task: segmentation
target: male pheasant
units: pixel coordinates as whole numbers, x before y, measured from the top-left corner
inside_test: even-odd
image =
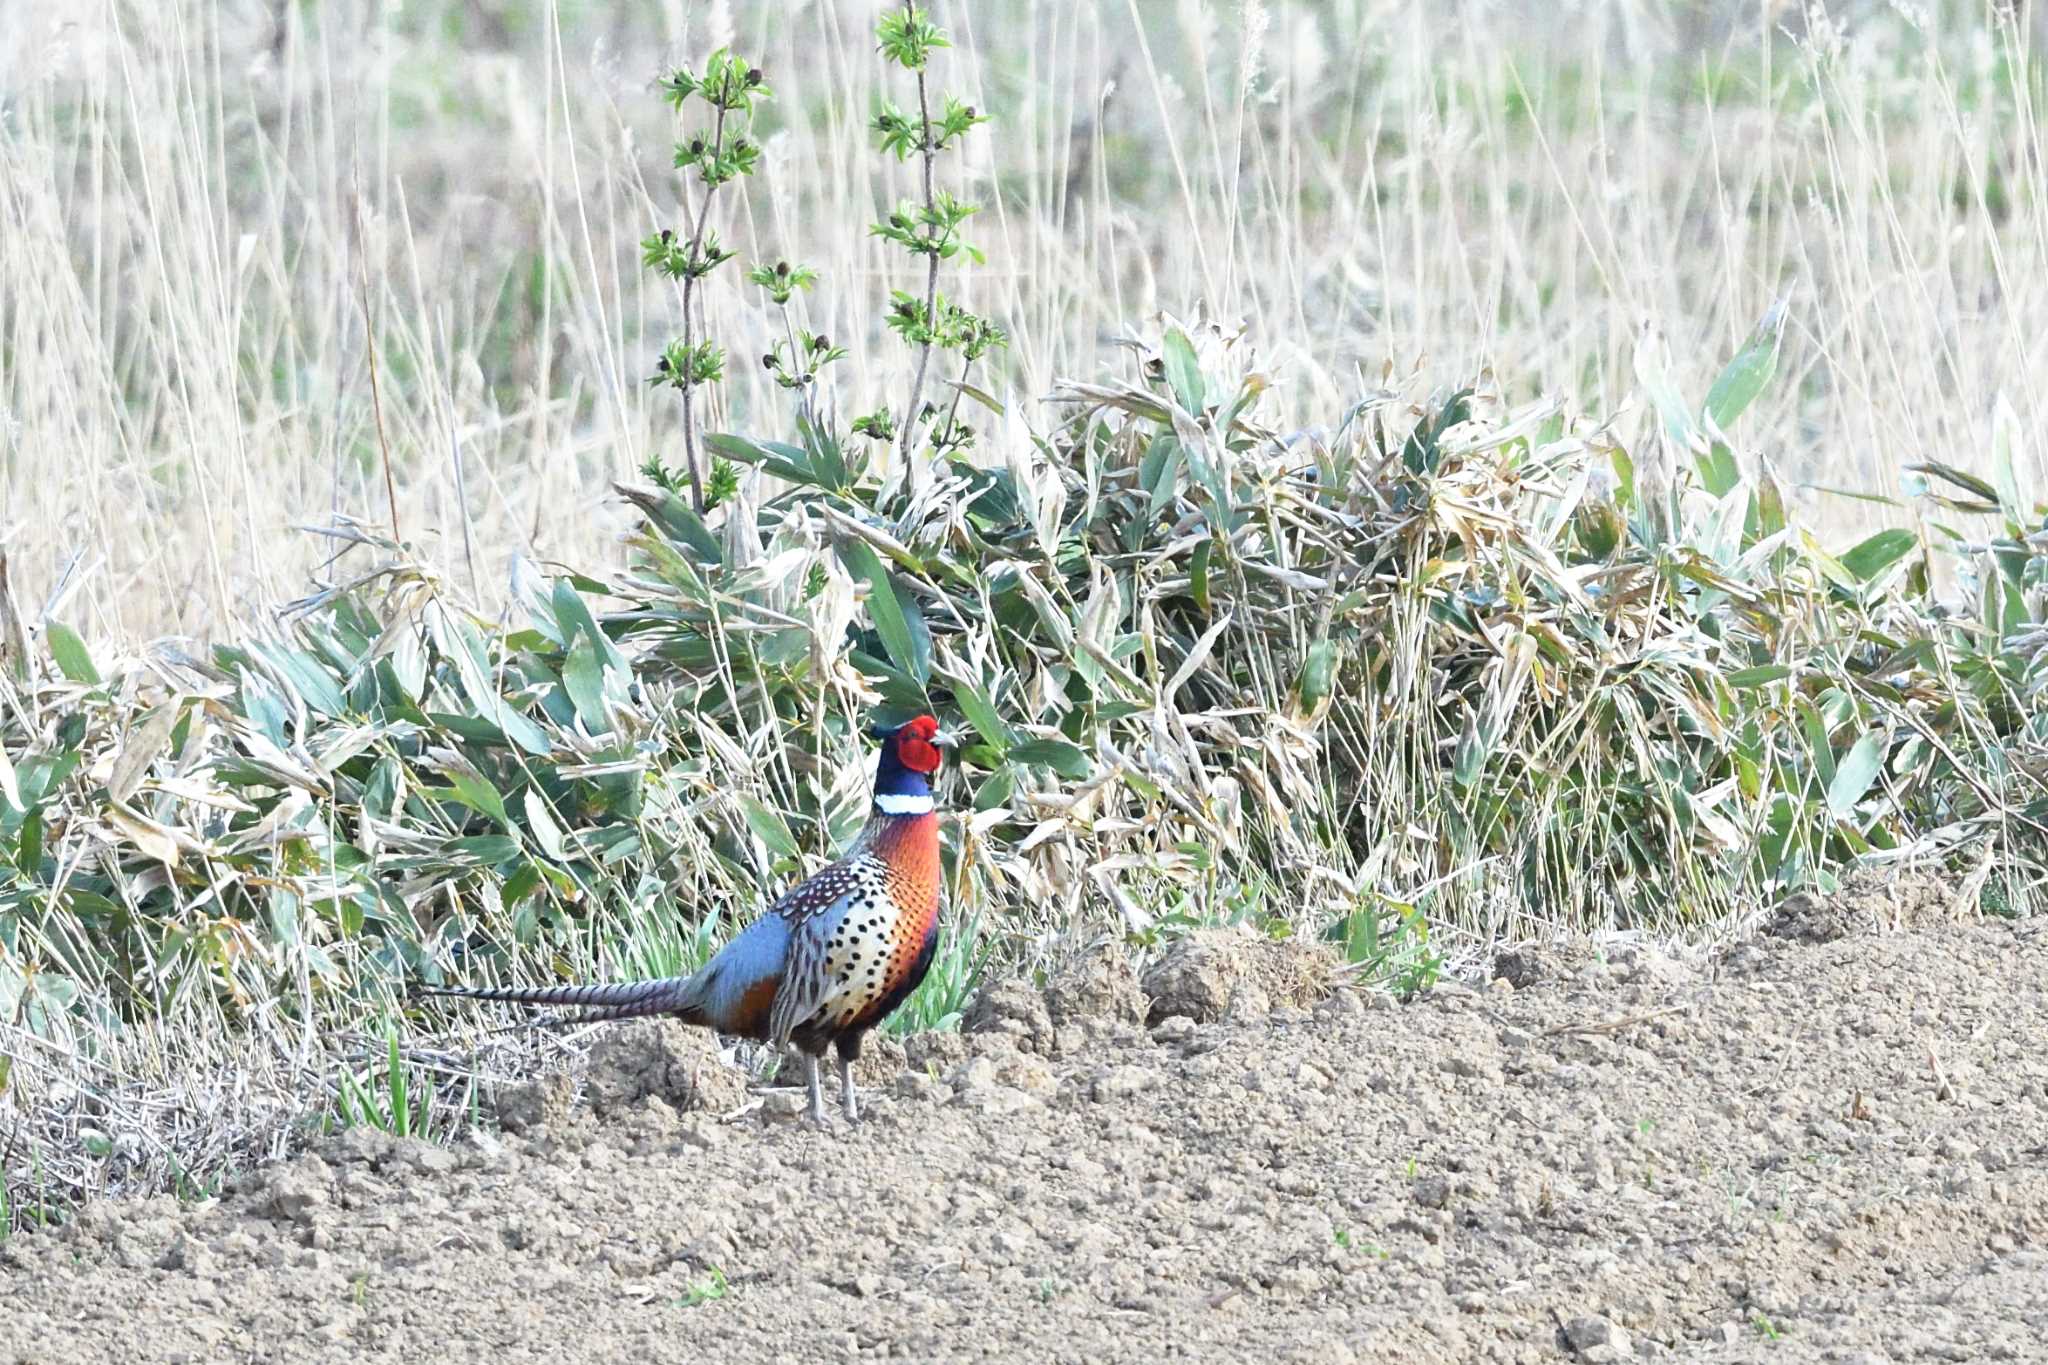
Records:
[[[891,731],[876,732],[882,742],[869,821],[845,856],[786,893],[690,977],[621,984],[522,988],[436,988],[425,993],[586,1010],[568,1023],[666,1014],[723,1034],[796,1047],[804,1057],[810,1119],[824,1121],[818,1062],[829,1048],[836,1050],[843,1112],[849,1122],[859,1117],[852,1069],[866,1034],[900,1006],[927,974],[938,944],[941,882],[938,823],[930,781],[942,763],[938,746],[952,742],[930,715],[921,715]]]

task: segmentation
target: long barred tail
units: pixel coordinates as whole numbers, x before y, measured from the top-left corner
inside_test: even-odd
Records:
[[[690,1023],[703,1023],[688,978],[666,978],[632,983],[545,987],[464,988],[456,987],[424,987],[421,994],[583,1011],[551,1022],[579,1024],[674,1013]]]

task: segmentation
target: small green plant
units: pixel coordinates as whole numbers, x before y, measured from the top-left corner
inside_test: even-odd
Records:
[[[48,1175],[39,1150],[32,1148],[30,1152],[34,1190],[32,1198],[24,1198],[23,1192],[4,1178],[4,1172],[0,1172],[0,1242],[4,1242],[16,1228],[48,1229],[61,1225],[66,1216],[66,1205],[53,1201],[49,1188]]]
[[[1348,1252],[1354,1252],[1382,1260],[1388,1259],[1389,1253],[1375,1242],[1359,1240],[1350,1228],[1341,1226],[1333,1231],[1333,1242],[1339,1248]]]
[[[687,183],[693,174],[701,192],[693,215],[685,202],[683,231],[665,227],[643,240],[641,257],[648,269],[681,285],[683,334],[663,349],[650,382],[675,388],[681,395],[686,465],[693,505],[700,514],[736,486],[736,476],[728,469],[722,485],[714,474],[709,491],[698,448],[695,399],[698,388],[724,379],[725,348],[700,332],[698,292],[703,279],[738,253],[724,245],[709,220],[712,201],[720,188],[755,171],[760,148],[751,133],[756,103],[771,97],[761,70],[726,48],[713,52],[700,73],[679,67],[661,83],[665,95],[680,117],[695,100],[710,110],[710,127],[687,131],[675,144],[674,164]],[[660,483],[669,479],[658,458],[645,470]]]
[[[1780,1328],[1775,1325],[1771,1318],[1759,1311],[1754,1314],[1752,1321],[1754,1327],[1759,1336],[1776,1345],[1782,1338],[1783,1334]]]
[[[900,421],[878,412],[856,420],[854,431],[876,439],[896,439],[912,489],[919,485],[918,434],[938,416],[923,397],[934,348],[955,351],[962,357],[961,371],[943,420],[931,426],[931,445],[938,453],[971,445],[974,432],[958,422],[959,402],[972,366],[990,350],[1008,344],[1004,330],[939,293],[940,266],[960,255],[982,264],[983,255],[963,238],[962,228],[978,209],[934,184],[939,153],[957,145],[971,128],[988,120],[972,106],[948,94],[935,118],[927,72],[932,52],[949,46],[947,35],[923,14],[914,0],[907,0],[901,9],[884,12],[877,24],[878,47],[886,60],[914,76],[918,106],[913,113],[885,101],[872,122],[881,149],[902,161],[917,157],[921,174],[922,201],[903,201],[870,228],[872,233],[906,252],[925,267],[921,293],[893,291],[886,324],[913,347],[917,360],[906,407]]]
[[[412,1074],[418,1069],[402,1057],[398,1026],[392,1018],[385,1019],[385,1050],[380,1067],[343,1071],[338,1078],[337,1115],[343,1127],[372,1127],[400,1137],[445,1138],[454,1123],[438,1117],[434,1086],[422,1076]],[[473,1098],[474,1080],[467,1084]]]
[[[791,305],[797,295],[814,287],[818,273],[809,267],[779,259],[774,265],[760,264],[748,270],[747,279],[765,290],[777,311],[783,334],[760,359],[780,387],[796,392],[803,425],[815,429],[820,419],[815,396],[821,371],[847,356],[846,347],[834,345],[828,336],[811,332],[798,323]]]
[[[1433,985],[1441,972],[1442,958],[1430,948],[1428,920],[1414,904],[1370,892],[1350,911],[1332,924],[1324,937],[1339,944],[1346,961],[1361,967],[1361,980],[1384,986],[1403,1000]]]
[[[222,1185],[222,1175],[218,1173],[205,1177],[194,1176],[174,1155],[170,1162],[172,1192],[180,1202],[199,1202],[218,1198]]]
[[[691,1283],[682,1296],[675,1300],[675,1306],[687,1309],[695,1308],[707,1303],[724,1299],[730,1292],[729,1282],[722,1269],[714,1266],[710,1268],[707,1274]]]
[[[987,967],[992,946],[983,940],[978,917],[957,928],[943,927],[936,956],[922,984],[884,1024],[885,1031],[900,1036],[926,1031],[957,1031],[967,1003]]]

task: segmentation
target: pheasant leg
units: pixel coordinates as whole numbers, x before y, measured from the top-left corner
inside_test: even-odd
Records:
[[[859,1121],[859,1113],[851,1062],[842,1054],[837,1060],[841,1092],[841,1106],[844,1117],[850,1123]]]
[[[807,1052],[803,1055],[808,1094],[808,1119],[812,1124],[822,1126],[825,1120],[818,1058]]]

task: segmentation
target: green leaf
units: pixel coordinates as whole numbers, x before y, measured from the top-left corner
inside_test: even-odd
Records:
[[[1312,712],[1331,692],[1334,678],[1337,654],[1335,643],[1327,638],[1316,640],[1309,648],[1297,681],[1297,689],[1302,709]]]
[[[597,648],[588,635],[579,633],[566,654],[562,676],[564,685],[579,718],[589,733],[595,736],[608,733],[609,728],[603,703],[603,668]]]
[[[309,707],[325,716],[338,717],[347,712],[347,706],[331,675],[310,655],[303,651],[291,648],[253,644],[248,647],[279,672]]]
[[[706,445],[713,451],[739,463],[758,466],[786,481],[804,486],[829,489],[836,486],[824,481],[805,453],[795,447],[779,446],[772,448],[736,435],[724,433],[710,433],[705,438]]]
[[[1882,767],[1887,747],[1885,736],[1876,730],[1864,734],[1840,761],[1827,789],[1826,799],[1829,810],[1838,819],[1847,819],[1853,812],[1855,805],[1867,793]]]
[[[1737,670],[1727,675],[1726,682],[1733,688],[1743,689],[1759,687],[1791,676],[1794,670],[1790,665],[1771,664]]]
[[[1085,752],[1073,743],[1057,740],[1034,740],[1015,746],[1009,753],[1010,761],[1029,766],[1047,767],[1071,779],[1078,780],[1085,779],[1091,771],[1091,765]]]
[[[302,941],[301,908],[298,896],[287,891],[273,890],[268,898],[268,910],[274,940],[289,947],[297,947]]]
[[[522,797],[529,828],[535,840],[547,855],[559,862],[569,860],[562,830],[550,812],[547,801],[535,788],[528,787]]]
[[[589,608],[568,577],[556,579],[552,594],[552,603],[558,620],[567,632],[571,628],[579,630],[593,642],[605,666],[625,674],[630,672],[628,663],[613,641],[600,628]]]
[[[1746,343],[1715,380],[1706,398],[1705,411],[1714,424],[1724,429],[1744,412],[1773,376],[1777,364],[1786,315],[1785,303],[1781,300],[1768,309]],[[1716,497],[1726,490],[1715,490]]]
[[[1646,328],[1638,343],[1634,358],[1634,371],[1639,385],[1650,397],[1661,418],[1665,434],[1675,445],[1693,450],[1698,433],[1697,426],[1670,374],[1665,341],[1659,332]],[[1411,461],[1409,467],[1419,470],[1420,466]]]
[[[1191,591],[1199,608],[1207,615],[1211,612],[1210,565],[1214,540],[1204,540],[1195,547],[1191,560]]]
[[[863,540],[850,540],[840,548],[840,557],[852,574],[867,581],[871,590],[867,599],[869,613],[889,655],[890,661],[922,685],[930,678],[930,640],[917,605],[897,590],[874,548]]]
[[[490,783],[479,775],[458,770],[448,773],[450,785],[445,793],[437,793],[492,818],[509,831],[512,827],[512,822],[502,796]]]
[[[267,676],[245,666],[240,678],[243,712],[247,719],[254,724],[276,745],[283,747],[287,744],[285,731],[290,714],[284,699]]]
[[[738,798],[743,815],[749,827],[775,855],[782,858],[796,859],[801,857],[801,849],[781,814],[753,797],[741,794]]]
[[[1206,448],[1200,444],[1182,447],[1191,472],[1208,493],[1216,517],[1225,531],[1234,530],[1239,520],[1224,462],[1229,454],[1219,439],[1213,448]]]
[[[32,810],[25,815],[19,830],[14,858],[16,867],[25,875],[33,879],[40,879],[43,848],[44,819],[40,810]]]
[[[1454,753],[1453,780],[1459,788],[1469,788],[1476,780],[1482,769],[1490,747],[1479,723],[1479,712],[1473,710],[1468,712]]]
[[[969,722],[985,741],[996,750],[999,759],[1016,741],[1015,734],[1003,720],[984,692],[975,684],[955,677],[952,688],[955,701]]]
[[[2005,518],[2013,530],[2020,531],[2028,526],[2028,510],[2023,504],[2018,471],[2026,465],[2019,419],[2006,396],[2001,391],[1995,400],[1992,428],[1992,480],[1997,490],[1999,503]]]
[[[467,857],[487,866],[495,866],[518,857],[521,851],[519,841],[511,835],[470,835],[452,840],[447,846],[450,851]]]
[[[1901,528],[1891,528],[1871,535],[1840,557],[1839,562],[1860,581],[1867,583],[1888,569],[1916,547],[1918,540],[1912,532]]]
[[[551,749],[545,732],[504,698],[494,684],[483,644],[474,629],[467,623],[446,613],[437,613],[435,617],[436,634],[443,650],[453,661],[462,686],[478,716],[493,724],[518,746],[531,754],[546,755]]]
[[[1183,457],[1179,442],[1170,434],[1163,433],[1154,440],[1146,455],[1146,464],[1151,467],[1145,485],[1149,493],[1148,522],[1156,521],[1178,493],[1178,476]]]
[[[51,657],[66,678],[76,683],[98,685],[103,681],[79,635],[69,627],[53,619],[46,624],[46,636]]]
[[[975,810],[984,811],[1004,805],[1014,793],[1017,777],[1014,767],[1005,765],[992,774],[976,791],[973,804]]]
[[[1962,510],[1976,512],[1995,512],[2000,510],[2000,494],[1991,484],[1965,470],[1937,461],[1930,460],[1905,466],[1907,471],[1940,479],[1972,495],[1973,502],[1960,505]]]
[[[1708,451],[1696,457],[1695,464],[1707,493],[1716,498],[1723,498],[1741,482],[1741,471],[1731,449],[1726,443],[1717,440],[1710,443]]]
[[[1809,754],[1822,785],[1832,784],[1836,774],[1835,760],[1829,740],[1827,722],[1809,698],[1795,693],[1793,704],[1805,737]]]
[[[1192,342],[1183,330],[1176,327],[1166,331],[1162,349],[1162,356],[1166,377],[1181,407],[1191,415],[1198,417],[1203,413],[1206,396],[1205,381]]]
[[[1120,775],[1124,784],[1144,799],[1150,801],[1159,801],[1164,795],[1163,788],[1157,783],[1132,769],[1127,768],[1122,770]]]
[[[1616,476],[1618,501],[1622,508],[1634,507],[1637,498],[1636,487],[1636,472],[1634,462],[1624,449],[1616,445],[1610,455],[1610,464]]]
[[[1788,521],[1782,486],[1774,475],[1766,470],[1760,472],[1752,499],[1752,516],[1754,523],[1752,540],[1768,538],[1784,530]]]
[[[695,552],[700,562],[714,564],[722,562],[723,556],[719,542],[710,532],[700,516],[683,499],[664,491],[655,496],[636,491],[628,493],[628,497],[647,514],[651,523],[670,543],[687,546]]]

